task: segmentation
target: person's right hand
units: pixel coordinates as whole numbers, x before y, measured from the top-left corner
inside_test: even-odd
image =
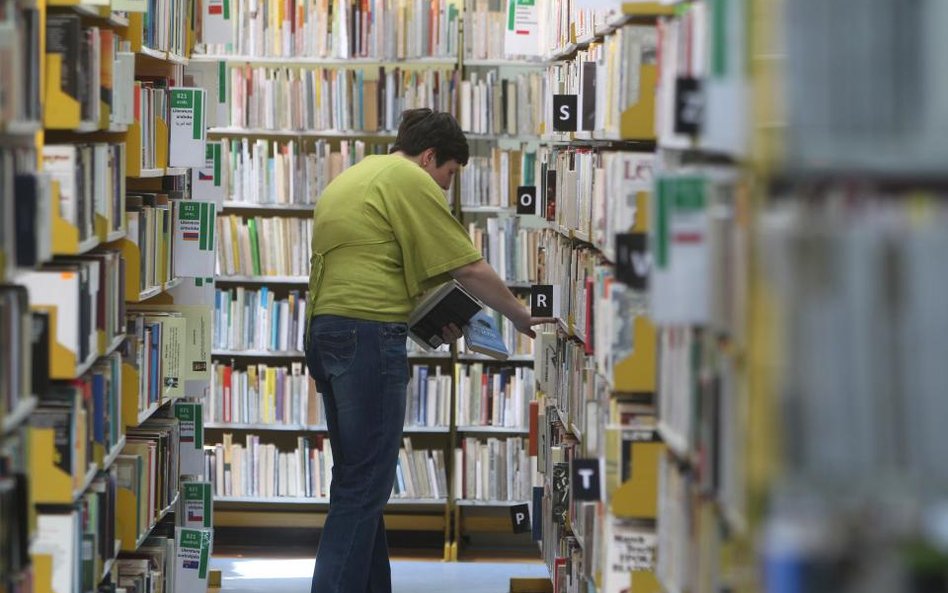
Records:
[[[548,323],[556,323],[556,318],[550,317],[551,318],[531,317],[528,310],[525,307],[524,312],[524,316],[514,321],[515,328],[520,332],[532,338],[537,336],[531,327]]]

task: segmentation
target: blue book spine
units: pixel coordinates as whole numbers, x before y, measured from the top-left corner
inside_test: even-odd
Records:
[[[220,347],[221,343],[221,337],[223,316],[222,301],[222,290],[215,290],[215,312],[213,332],[213,342],[215,346]]]
[[[274,306],[272,318],[270,321],[270,348],[274,350],[280,350],[279,337],[280,315],[280,306]]]

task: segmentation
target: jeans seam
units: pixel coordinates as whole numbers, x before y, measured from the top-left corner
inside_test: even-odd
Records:
[[[353,556],[352,552],[355,542],[357,529],[350,530],[350,536],[345,556],[347,560],[344,569],[337,572],[337,582],[334,584],[333,591],[339,591],[344,572],[351,566],[349,561]],[[364,508],[366,503],[366,497],[369,495],[368,488],[364,488],[359,503],[360,508]],[[377,472],[378,463],[372,465],[368,482],[370,485],[373,481]],[[361,513],[358,520],[360,525],[365,521],[366,515]]]

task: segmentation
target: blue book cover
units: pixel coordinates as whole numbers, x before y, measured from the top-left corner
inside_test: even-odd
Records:
[[[506,360],[509,356],[509,352],[493,317],[482,309],[465,325],[463,331],[466,345],[471,350],[499,360]]]

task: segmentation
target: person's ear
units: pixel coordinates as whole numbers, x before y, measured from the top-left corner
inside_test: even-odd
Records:
[[[436,153],[434,148],[428,148],[423,152],[422,163],[425,166],[436,162]]]

